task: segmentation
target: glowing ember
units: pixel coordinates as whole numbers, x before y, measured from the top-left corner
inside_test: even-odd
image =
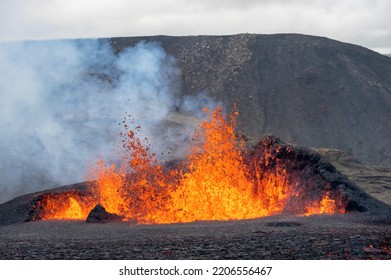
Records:
[[[201,123],[194,136],[194,144],[185,162],[178,168],[165,172],[150,149],[148,143],[138,138],[125,122],[125,131],[122,135],[122,145],[124,149],[122,162],[118,165],[106,166],[103,161],[98,162],[92,173],[96,179],[92,194],[88,198],[70,194],[44,199],[41,206],[44,210],[41,219],[85,219],[92,208],[99,203],[109,212],[125,217],[125,220],[136,220],[140,223],[163,223],[190,222],[200,220],[224,220],[256,218],[281,213],[287,208],[288,203],[303,195],[298,189],[298,184],[284,168],[277,164],[270,172],[260,171],[261,162],[254,160],[250,162],[244,160],[244,143],[235,137],[235,120],[236,112],[230,116],[228,121],[224,119],[222,108],[218,107],[212,112],[207,111],[209,118]],[[304,215],[341,213],[344,207],[337,207],[336,202],[328,193],[322,193],[315,201],[307,200],[304,205],[298,205],[303,209],[296,214]],[[265,166],[271,165],[270,158],[276,159],[276,155],[266,155],[261,165]]]

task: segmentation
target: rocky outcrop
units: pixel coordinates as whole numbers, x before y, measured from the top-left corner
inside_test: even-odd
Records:
[[[261,192],[263,187],[267,184],[276,184],[277,187],[289,190],[292,194],[287,203],[284,212],[299,213],[305,204],[326,193],[337,202],[337,206],[344,209],[347,212],[355,211],[380,213],[386,211],[391,212],[391,207],[372,197],[362,190],[345,176],[336,169],[329,161],[314,150],[304,147],[288,144],[282,141],[277,137],[269,135],[261,138],[252,149],[250,149],[245,162],[249,169],[250,175],[254,180],[255,190]]]
[[[124,218],[120,216],[112,213],[107,212],[105,208],[101,205],[97,204],[90,212],[86,220],[87,223],[102,223],[120,221]]]

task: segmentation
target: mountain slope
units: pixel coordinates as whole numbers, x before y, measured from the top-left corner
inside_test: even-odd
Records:
[[[179,97],[205,92],[231,109],[235,101],[240,115],[241,129],[243,133],[256,136],[267,133],[272,133],[289,142],[312,147],[329,147],[348,151],[365,164],[378,165],[391,165],[391,150],[389,146],[391,135],[391,58],[361,47],[325,38],[294,34],[261,35],[241,34],[232,36],[205,36],[171,37],[166,36],[146,37],[112,38],[111,43],[119,51],[142,40],[158,42],[169,53],[174,56],[181,71],[180,81],[174,91]]]

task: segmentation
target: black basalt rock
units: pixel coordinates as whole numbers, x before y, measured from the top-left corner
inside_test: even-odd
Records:
[[[86,220],[87,223],[99,223],[114,222],[123,220],[124,217],[111,213],[107,212],[105,208],[101,205],[97,204],[90,212]]]

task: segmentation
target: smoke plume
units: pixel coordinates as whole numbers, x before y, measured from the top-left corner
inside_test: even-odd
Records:
[[[118,142],[119,132],[123,129],[121,122],[126,115],[131,115],[135,122],[142,127],[143,136],[153,139],[159,137],[163,145],[155,145],[158,149],[165,145],[180,146],[179,142],[186,142],[194,122],[181,122],[181,129],[174,125],[163,131],[161,123],[173,117],[173,108],[184,107],[179,110],[187,111],[191,114],[194,107],[189,104],[201,101],[188,99],[178,102],[171,93],[171,86],[178,81],[179,72],[172,57],[166,54],[159,45],[152,43],[140,43],[116,54],[107,40],[62,40],[4,43],[0,45],[0,189],[0,203],[24,193],[82,181],[90,165],[100,159],[115,160],[113,150]]]

